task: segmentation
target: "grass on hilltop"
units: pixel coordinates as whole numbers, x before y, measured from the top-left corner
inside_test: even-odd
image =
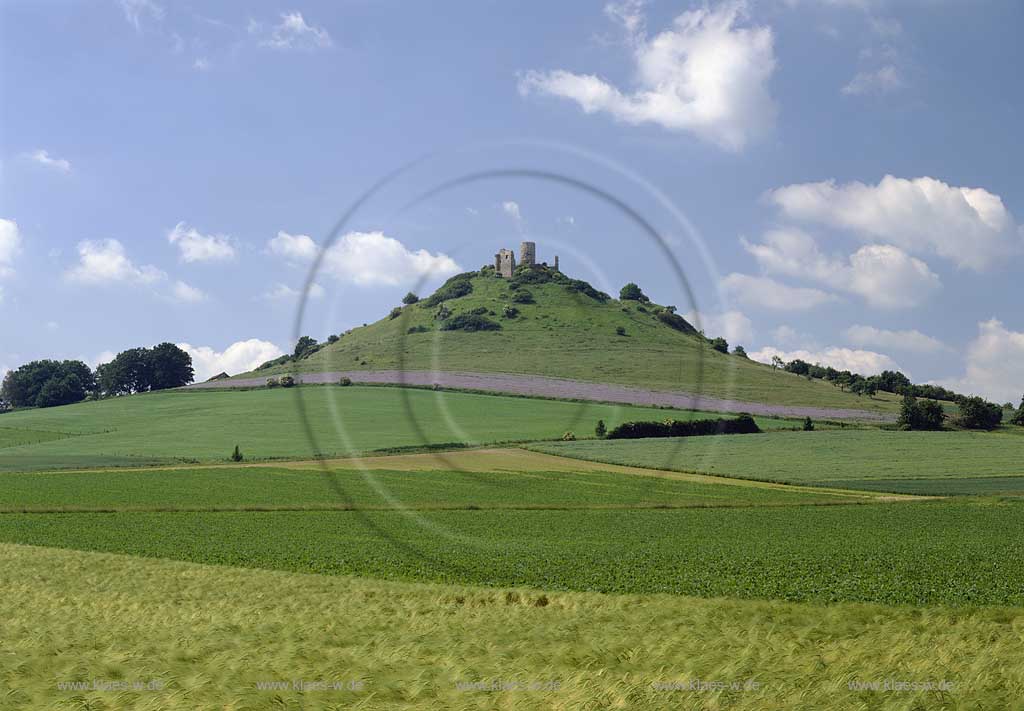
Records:
[[[763,435],[724,436],[709,438],[585,441],[531,445],[532,449],[553,454],[624,465],[706,473],[795,484],[934,495],[986,494],[1024,495],[1024,437],[1008,430],[996,432],[906,432],[875,429],[853,429],[816,432],[780,432]]]
[[[710,417],[721,415],[672,410],[389,387],[324,386],[269,390],[160,392],[52,408],[18,411],[0,416],[0,471],[121,466],[191,462],[226,461],[237,443],[248,460],[312,457],[315,453],[299,417],[299,403],[304,404],[322,456],[346,456],[381,449],[451,444],[466,445],[559,438],[569,430],[581,437],[592,436],[598,418],[610,428],[626,420]],[[797,427],[797,421],[757,417],[762,428]]]
[[[230,568],[0,544],[0,564],[5,572],[0,599],[0,634],[9,658],[0,667],[0,708],[170,709],[222,708],[253,709],[416,709],[730,708],[739,711],[791,708],[795,698],[803,708],[1012,708],[1024,695],[1024,667],[1006,661],[1024,657],[1024,610],[1000,608],[974,610],[846,604],[824,606],[778,602],[710,600],[664,596],[622,596],[422,585]],[[853,691],[851,681],[951,681],[952,691]],[[160,691],[65,691],[57,684],[95,681],[158,682]],[[294,680],[337,682],[360,690],[324,691],[260,690],[257,684]],[[557,691],[466,691],[459,683],[558,682]],[[743,690],[669,691],[655,685],[695,680],[737,682]]]
[[[244,375],[248,376],[300,372],[390,369],[466,371],[531,374],[699,393],[744,401],[784,405],[859,409],[892,413],[898,410],[898,398],[883,392],[872,398],[858,397],[817,379],[813,381],[740,357],[718,353],[701,337],[680,332],[661,322],[653,312],[657,305],[613,299],[603,303],[554,283],[524,285],[536,302],[531,304],[513,303],[508,280],[486,275],[472,277],[472,293],[443,303],[455,315],[485,309],[485,317],[501,324],[501,331],[444,331],[435,316],[439,307],[428,307],[421,303],[403,307],[398,318],[387,317],[346,334],[337,342],[300,361]],[[506,305],[519,309],[517,318],[502,318]],[[422,332],[409,333],[409,329],[426,329]]]

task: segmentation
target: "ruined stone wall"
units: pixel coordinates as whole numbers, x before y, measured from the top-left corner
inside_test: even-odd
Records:
[[[516,261],[514,251],[507,249],[501,249],[495,256],[495,266],[498,276],[505,278],[512,278],[516,265]]]
[[[534,266],[536,263],[536,246],[534,242],[525,241],[520,244],[520,264]]]

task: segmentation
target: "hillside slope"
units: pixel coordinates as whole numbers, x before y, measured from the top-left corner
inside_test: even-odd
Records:
[[[299,361],[267,367],[238,377],[315,372],[392,369],[527,374],[703,394],[714,397],[781,405],[859,409],[878,412],[894,412],[897,400],[881,392],[875,399],[858,397],[820,381],[811,381],[738,356],[721,354],[677,316],[673,328],[660,305],[635,301],[601,300],[572,289],[564,276],[545,283],[525,283],[521,276],[512,281],[495,277],[490,270],[454,277],[431,298],[401,308],[377,322],[346,332],[338,341]],[[443,330],[472,314],[500,325],[500,330]],[[441,300],[444,295],[465,291],[465,287],[452,289],[452,283],[469,283],[470,293]],[[533,303],[516,302],[516,295],[528,291]],[[547,273],[541,268],[524,278],[544,279]],[[504,316],[507,307],[519,310],[515,317]]]

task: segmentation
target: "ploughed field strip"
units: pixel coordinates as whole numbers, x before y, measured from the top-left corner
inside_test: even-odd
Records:
[[[48,470],[93,467],[121,467],[226,461],[237,443],[248,460],[313,458],[315,452],[328,456],[349,456],[389,448],[473,445],[561,438],[568,431],[589,435],[600,418],[609,428],[627,421],[718,417],[708,413],[593,403],[581,403],[456,392],[438,392],[400,387],[326,387],[240,391],[199,390],[149,393],[61,407],[19,411],[2,415],[0,434],[0,472]],[[795,428],[799,422],[768,417],[756,418],[761,429]],[[306,409],[317,449],[309,438],[300,415],[300,405]],[[45,432],[76,436],[46,436]]]
[[[1010,432],[907,432],[866,429],[817,432],[778,432],[766,434],[677,439],[616,440],[536,443],[530,449],[565,456],[631,466],[650,467],[803,485],[924,495],[1024,495],[1024,437]]]
[[[786,486],[588,462],[518,449],[488,449],[442,453],[252,465],[189,466],[124,470],[0,473],[0,512],[47,511],[366,509],[619,508],[698,507],[863,503],[881,498],[876,494]]]
[[[931,708],[944,699],[957,709],[1010,709],[1024,696],[1024,666],[1006,662],[1024,657],[1024,609],[909,608],[862,604],[817,604],[663,596],[641,596],[417,584],[204,565],[127,556],[0,544],[4,592],[0,599],[0,635],[12,662],[0,665],[0,709],[141,708],[177,711],[231,706],[244,709],[319,707],[374,709],[449,708],[472,709],[689,708],[695,692],[659,687],[689,680],[756,680],[759,684],[738,694],[722,688],[698,692],[701,705],[747,711],[791,707],[795,697],[803,708],[878,708],[894,698],[901,708]],[[922,690],[894,693],[850,689],[851,680],[905,679],[949,680],[951,694]],[[485,683],[494,679],[524,682],[558,680],[557,692],[466,692],[459,683]],[[97,679],[157,681],[158,690],[112,692],[59,688],[58,683],[90,683]],[[292,679],[341,681],[340,690],[303,692],[290,687]],[[500,644],[481,630],[500,630]]]

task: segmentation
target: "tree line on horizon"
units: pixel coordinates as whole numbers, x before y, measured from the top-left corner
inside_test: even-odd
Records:
[[[100,365],[94,370],[80,360],[35,360],[7,373],[0,388],[0,412],[13,408],[58,406],[93,399],[180,387],[193,381],[194,375],[191,356],[173,343],[165,342],[150,348],[133,348],[120,352],[112,361]]]

